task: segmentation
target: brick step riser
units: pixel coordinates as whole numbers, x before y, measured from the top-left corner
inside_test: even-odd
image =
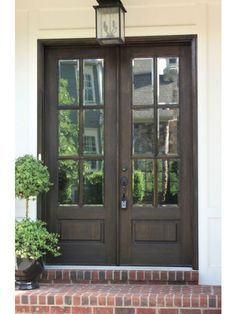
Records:
[[[16,314],[22,313],[20,314],[29,313],[34,314],[38,313],[43,314],[58,314],[62,313],[73,314],[221,314],[221,309],[205,309],[207,308],[202,309],[186,308],[149,308],[134,308],[126,307],[128,308],[110,307],[80,307],[58,306],[16,306]]]
[[[63,270],[53,269],[46,269],[39,279],[41,283],[84,283],[106,283],[110,284],[114,283],[141,284],[175,284],[198,285],[198,271],[157,271],[129,270],[69,270],[61,269]]]

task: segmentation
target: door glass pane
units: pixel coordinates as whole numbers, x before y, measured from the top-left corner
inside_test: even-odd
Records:
[[[104,60],[102,59],[87,59],[83,61],[83,101],[84,105],[103,105],[104,103],[103,89],[104,87]]]
[[[166,160],[168,159],[157,160],[158,166],[157,164],[158,174],[158,204],[161,205],[177,205],[179,200],[178,201],[179,187],[179,160],[174,159]]]
[[[154,130],[154,111],[153,109],[149,109],[147,110],[133,110],[133,154],[153,154]]]
[[[158,123],[157,121],[158,129],[158,153],[167,155],[172,154],[177,154],[177,149],[178,141],[177,143],[178,133],[178,132],[179,109],[172,109],[166,108],[168,109],[158,109]]]
[[[90,160],[88,161],[84,161],[83,170],[83,203],[86,205],[100,205],[104,204],[104,161],[98,160]]]
[[[104,111],[102,110],[93,109],[89,110],[84,110],[83,115],[83,122],[84,126],[83,135],[83,147],[84,155],[100,155],[104,153]]]
[[[78,151],[79,145],[79,111],[77,110],[59,110],[58,113],[58,138],[59,136],[58,145],[58,152],[60,156],[71,155],[76,155],[80,152]]]
[[[132,191],[133,197],[133,202],[134,204],[143,205],[147,204],[152,206],[153,202],[154,180],[154,176],[153,161],[151,160],[134,160],[133,163],[133,177],[132,175],[133,182],[132,186],[133,192]]]
[[[79,104],[79,60],[60,60],[59,63],[59,78],[58,87],[59,85],[58,92],[58,99],[59,105],[74,105]]]
[[[158,81],[157,79],[158,87],[158,103],[161,104],[178,104],[179,102],[179,58],[177,57],[168,57],[166,58],[159,58],[157,59],[158,65],[157,63],[158,69]]]
[[[73,205],[78,204],[79,198],[78,188],[79,184],[79,165],[77,161],[67,160],[60,160],[58,163],[58,200],[60,205]]]
[[[153,59],[151,58],[135,58],[132,63],[133,69],[133,105],[152,105],[153,103]]]

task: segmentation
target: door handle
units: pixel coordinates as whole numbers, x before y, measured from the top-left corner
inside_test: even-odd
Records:
[[[123,209],[127,209],[128,207],[128,202],[126,196],[127,184],[128,186],[128,181],[127,177],[123,176],[120,181],[121,185],[122,192],[122,196],[120,204],[120,208]]]

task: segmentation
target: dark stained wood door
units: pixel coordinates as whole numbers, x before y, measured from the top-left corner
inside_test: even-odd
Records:
[[[64,48],[47,48],[45,54],[45,111],[44,115],[45,127],[45,160],[50,172],[53,186],[46,197],[46,208],[45,217],[51,231],[58,232],[61,237],[60,243],[62,250],[62,256],[56,259],[47,259],[47,263],[73,264],[116,264],[116,244],[117,238],[116,222],[118,197],[117,192],[117,131],[116,127],[117,89],[114,79],[117,75],[116,58],[116,51],[107,48],[75,47],[70,47]]]
[[[193,265],[193,238],[194,178],[195,174],[193,153],[194,143],[194,130],[192,64],[191,45],[184,42],[155,42],[151,44],[135,43],[131,40],[123,47],[99,47],[95,45],[61,45],[45,48],[45,78],[44,82],[45,100],[43,116],[43,141],[44,159],[49,168],[53,185],[45,200],[45,209],[44,216],[51,231],[59,232],[61,238],[62,256],[55,259],[47,258],[47,263],[95,265],[135,265],[170,266]]]
[[[121,189],[120,198],[124,193],[129,205],[127,210],[120,210],[120,264],[135,265],[159,265],[163,266],[186,265],[192,265],[193,259],[192,211],[193,207],[193,145],[192,141],[193,137],[191,63],[191,50],[189,46],[174,45],[170,46],[153,45],[149,46],[145,45],[125,47],[121,51],[121,72],[120,83],[121,87],[120,102],[120,134],[121,138],[120,157],[120,176],[126,177],[128,182],[127,186]]]

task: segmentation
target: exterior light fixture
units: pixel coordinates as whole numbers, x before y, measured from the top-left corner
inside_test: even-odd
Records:
[[[126,11],[121,1],[119,0],[97,0],[99,5],[94,7],[96,14],[96,37],[99,43],[103,45],[108,44],[120,44],[124,43],[125,39],[125,15]]]

